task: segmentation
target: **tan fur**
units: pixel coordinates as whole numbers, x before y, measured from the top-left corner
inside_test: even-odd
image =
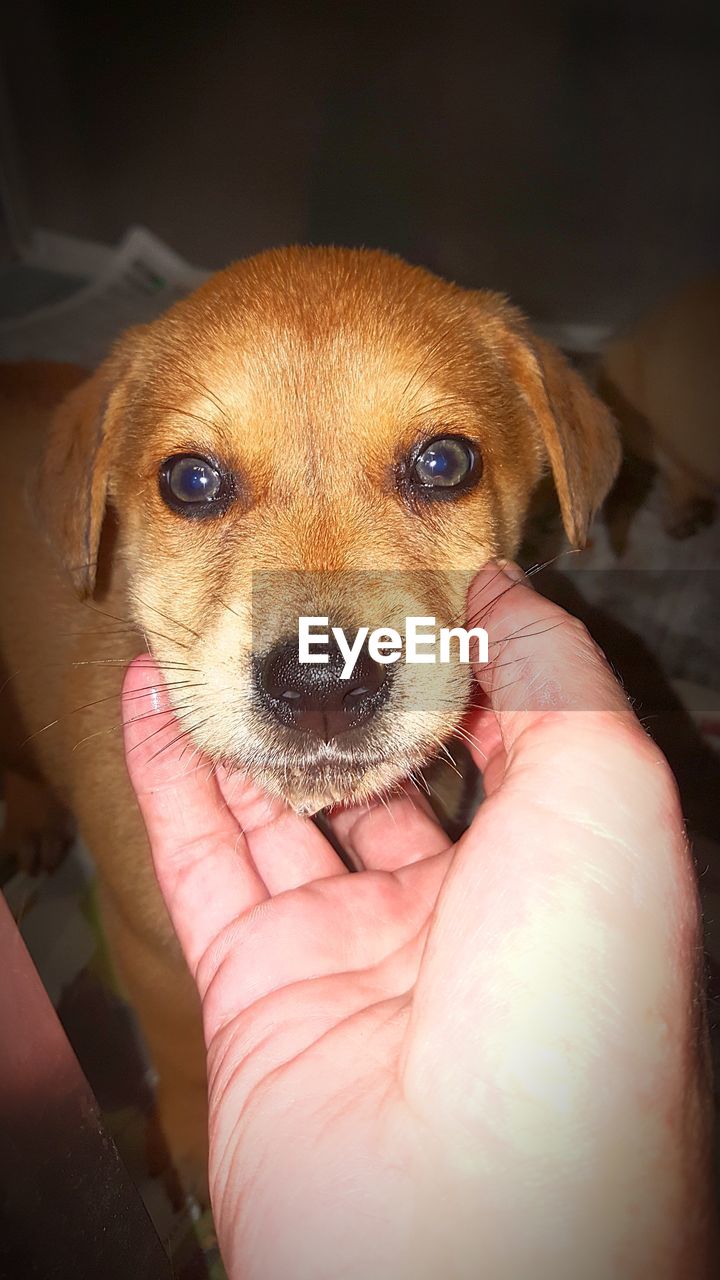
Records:
[[[204,1156],[203,1071],[195,1001],[155,885],[143,831],[126,781],[119,735],[117,693],[124,665],[143,646],[125,624],[140,628],[165,672],[180,722],[208,755],[245,769],[303,811],[387,790],[448,740],[466,708],[470,687],[467,667],[399,666],[388,701],[350,752],[338,753],[337,742],[300,747],[252,699],[251,656],[297,626],[297,613],[328,614],[343,625],[398,626],[408,613],[435,615],[440,626],[462,622],[469,577],[490,557],[515,555],[531,493],[548,465],[552,468],[568,536],[579,544],[618,467],[618,444],[609,415],[557,353],[530,336],[521,317],[496,295],[465,291],[380,252],[289,248],[234,265],[146,329],[131,331],[93,377],[51,368],[6,373],[1,415],[5,447],[2,553],[7,568],[0,634],[15,710],[15,733],[3,747],[6,764],[36,771],[71,808],[98,863],[107,925],[116,960],[139,1013],[160,1073],[165,1124],[177,1160],[198,1169]],[[470,438],[482,453],[485,470],[478,486],[450,501],[409,505],[397,490],[396,469],[416,441],[457,432]],[[158,493],[158,469],[166,457],[182,452],[218,455],[238,477],[238,498],[221,519],[191,523],[167,508]],[[33,738],[24,752],[17,751],[17,721]],[[27,507],[19,494],[40,457]]]
[[[618,417],[628,450],[658,466],[664,483],[664,520],[667,531],[683,537],[710,516],[720,483],[720,276],[691,284],[648,314],[628,333],[611,343],[600,361],[599,388]]]

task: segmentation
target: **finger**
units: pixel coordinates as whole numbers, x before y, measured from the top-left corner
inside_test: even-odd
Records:
[[[169,697],[158,667],[145,657],[130,664],[123,686],[122,707],[127,768],[147,831],[158,881],[176,932],[191,971],[196,974],[199,960],[217,936],[235,917],[266,898],[268,892],[253,862],[247,843],[229,809],[206,759],[187,760],[187,738],[170,708]]]
[[[333,832],[355,860],[364,868],[378,870],[394,870],[433,856],[449,847],[451,843],[423,797],[404,793],[387,798],[376,798],[364,806],[354,806],[333,811],[330,816]]]
[[[512,748],[520,734],[552,712],[579,711],[609,713],[619,718],[625,725],[642,733],[627,701],[608,664],[581,623],[533,591],[516,565],[508,572],[490,564],[476,576],[469,591],[468,612],[473,626],[481,625],[488,633],[489,664],[478,664],[474,673],[497,718],[505,750]],[[486,732],[492,745],[492,725],[479,723],[473,727],[480,745]]]
[[[208,1037],[241,1010],[288,986],[297,1007],[299,983],[337,976],[346,988],[349,974],[354,974],[368,999],[370,990],[378,980],[387,996],[387,984],[398,982],[397,990],[406,992],[417,972],[417,957],[423,946],[429,921],[451,856],[450,852],[403,869],[395,877],[376,873],[318,881],[294,894],[283,894],[243,921],[230,943],[209,956],[206,970],[209,978],[204,1010]],[[315,1017],[317,991],[313,988],[311,1023]],[[277,1006],[268,1011],[270,1022],[276,1021]]]
[[[469,1084],[458,1058],[449,1059],[444,1046],[463,1040],[475,1079],[480,1061],[491,1080],[496,1066],[513,1070],[523,1061],[529,1033],[536,1052],[557,1063],[559,1042],[579,1081],[585,1072],[578,1066],[607,1032],[608,1019],[617,1018],[616,1043],[628,1042],[655,1018],[665,1027],[664,999],[671,979],[667,958],[694,936],[696,918],[695,889],[674,780],[659,750],[642,730],[605,660],[579,623],[514,579],[490,569],[473,582],[469,613],[487,629],[491,651],[517,663],[513,681],[499,680],[491,665],[477,670],[500,725],[507,757],[504,779],[461,840],[439,902],[413,1007],[414,1029],[424,1052],[410,1066],[415,1078],[405,1088],[433,1089],[442,1099],[460,1097]],[[586,1034],[587,990],[600,978],[604,1026],[598,1039]],[[490,1060],[499,1040],[487,1034],[492,1018],[499,1019],[509,1058]]]
[[[277,797],[271,796],[251,781],[246,774],[226,771],[221,768],[218,772],[219,785],[229,807],[244,832],[255,865],[272,896],[318,879],[344,873],[345,867],[324,836],[309,818],[299,816]]]

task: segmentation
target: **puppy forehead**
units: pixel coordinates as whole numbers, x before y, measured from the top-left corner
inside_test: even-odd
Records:
[[[377,446],[415,436],[420,426],[441,408],[441,418],[462,426],[471,405],[477,402],[481,381],[487,385],[487,353],[482,352],[465,309],[449,286],[432,287],[430,298],[397,294],[389,297],[374,279],[363,280],[361,289],[338,280],[333,288],[311,276],[304,291],[265,287],[261,295],[247,287],[210,291],[199,310],[197,296],[175,315],[172,329],[159,329],[160,360],[154,363],[154,383],[158,401],[177,405],[187,425],[204,418],[219,435],[219,445],[258,454],[278,443],[278,432],[289,446],[330,455],[341,439],[345,448]],[[188,339],[178,342],[178,320]]]
[[[216,360],[211,386],[225,417],[239,425],[290,428],[294,436],[312,441],[322,429],[342,430],[344,435],[362,434],[364,425],[372,422],[378,430],[388,418],[399,427],[432,410],[433,405],[453,399],[462,404],[468,391],[460,367],[455,377],[451,365],[458,363],[456,350],[444,361],[441,353],[414,336],[412,343],[382,341],[358,328],[346,328],[319,338],[278,330],[255,334],[249,346],[235,352],[232,361]]]

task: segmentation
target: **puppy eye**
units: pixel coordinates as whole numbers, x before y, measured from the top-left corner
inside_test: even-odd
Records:
[[[215,515],[231,495],[231,487],[229,479],[215,464],[200,456],[188,455],[174,455],[165,461],[160,470],[160,489],[162,497],[169,506],[181,514],[191,516]]]
[[[469,441],[461,437],[448,436],[435,439],[423,448],[416,458],[409,478],[411,483],[424,489],[446,489],[457,488],[477,474],[479,469],[479,458],[475,449]]]

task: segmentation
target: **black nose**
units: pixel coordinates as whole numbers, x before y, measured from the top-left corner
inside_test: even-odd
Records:
[[[262,700],[282,724],[303,731],[314,731],[328,741],[368,721],[385,701],[390,684],[388,667],[376,663],[364,648],[360,653],[351,676],[343,680],[342,675],[345,659],[336,645],[329,647],[327,664],[299,662],[297,636],[281,641],[262,659],[256,659],[255,670],[256,683]]]

